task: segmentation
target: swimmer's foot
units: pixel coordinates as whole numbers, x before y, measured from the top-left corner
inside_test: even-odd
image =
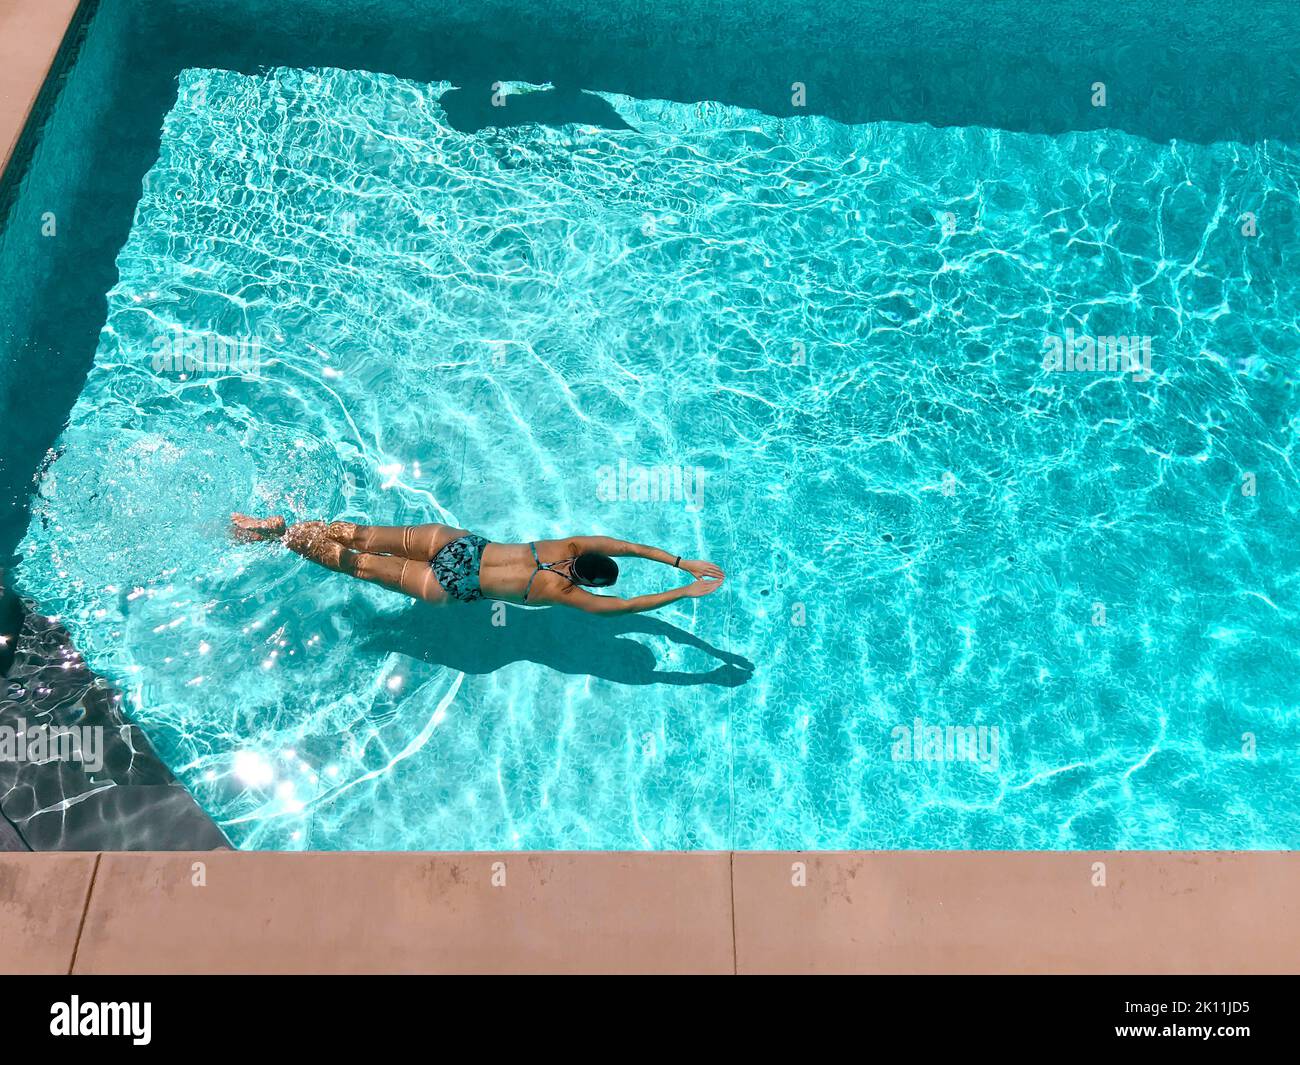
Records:
[[[295,553],[336,571],[349,572],[346,563],[357,556],[329,537],[329,525],[320,521],[306,521],[289,527],[284,537],[285,546]]]
[[[286,523],[284,518],[279,516],[264,518],[258,518],[234,512],[231,517],[231,531],[234,538],[242,542],[254,542],[280,539],[286,532]]]
[[[346,547],[352,547],[356,538],[358,526],[354,523],[342,521],[334,521],[329,523],[326,529],[326,534],[329,539]]]

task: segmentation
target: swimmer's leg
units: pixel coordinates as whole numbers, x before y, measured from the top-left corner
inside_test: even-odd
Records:
[[[331,540],[354,550],[374,554],[391,555],[427,563],[446,543],[466,534],[466,530],[437,523],[409,526],[381,526],[359,525],[348,522],[331,522],[328,527],[328,535]]]
[[[449,597],[434,576],[428,562],[353,551],[328,536],[329,526],[322,522],[304,522],[289,527],[284,538],[284,544],[296,553],[333,571],[346,574],[431,603],[444,603]]]

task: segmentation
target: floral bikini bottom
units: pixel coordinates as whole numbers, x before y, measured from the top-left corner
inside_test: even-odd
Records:
[[[479,583],[479,574],[483,550],[490,541],[480,535],[469,533],[444,545],[432,558],[430,565],[437,580],[450,596],[462,602],[473,602],[484,598]]]

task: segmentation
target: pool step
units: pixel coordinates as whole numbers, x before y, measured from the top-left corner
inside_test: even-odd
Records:
[[[12,648],[0,680],[0,726],[23,732],[36,728],[77,726],[101,728],[103,767],[92,771],[78,761],[34,758],[0,761],[0,851],[16,836],[24,849],[78,851],[123,850],[203,850],[230,846],[221,831],[159,758],[142,731],[123,714],[121,694],[88,668],[63,626],[13,595],[0,610],[13,626]]]

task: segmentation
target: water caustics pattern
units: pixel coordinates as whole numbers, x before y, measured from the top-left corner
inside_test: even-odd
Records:
[[[187,70],[124,250],[93,372],[41,479],[20,574],[23,589],[70,628],[91,665],[117,684],[156,749],[241,848],[1260,848],[1300,843],[1294,754],[1300,735],[1296,415],[1298,162],[1290,145],[1157,144],[1114,131],[1049,136],[768,116],[727,106],[604,98],[628,128],[531,125],[458,132],[438,104],[447,88],[357,72],[276,69],[261,76]],[[722,592],[651,617],[612,621],[481,604],[438,611],[313,567],[274,545],[231,545],[223,527],[231,509],[395,523],[444,520],[502,540],[602,531],[720,562],[731,575]],[[1151,375],[1043,369],[1044,339],[1065,333],[1151,337]],[[900,760],[894,743],[914,723],[997,728],[997,762]],[[155,371],[159,339],[258,338],[258,374]],[[622,492],[622,467],[703,470],[701,499],[640,500]],[[627,592],[660,588],[667,570],[630,562]]]

